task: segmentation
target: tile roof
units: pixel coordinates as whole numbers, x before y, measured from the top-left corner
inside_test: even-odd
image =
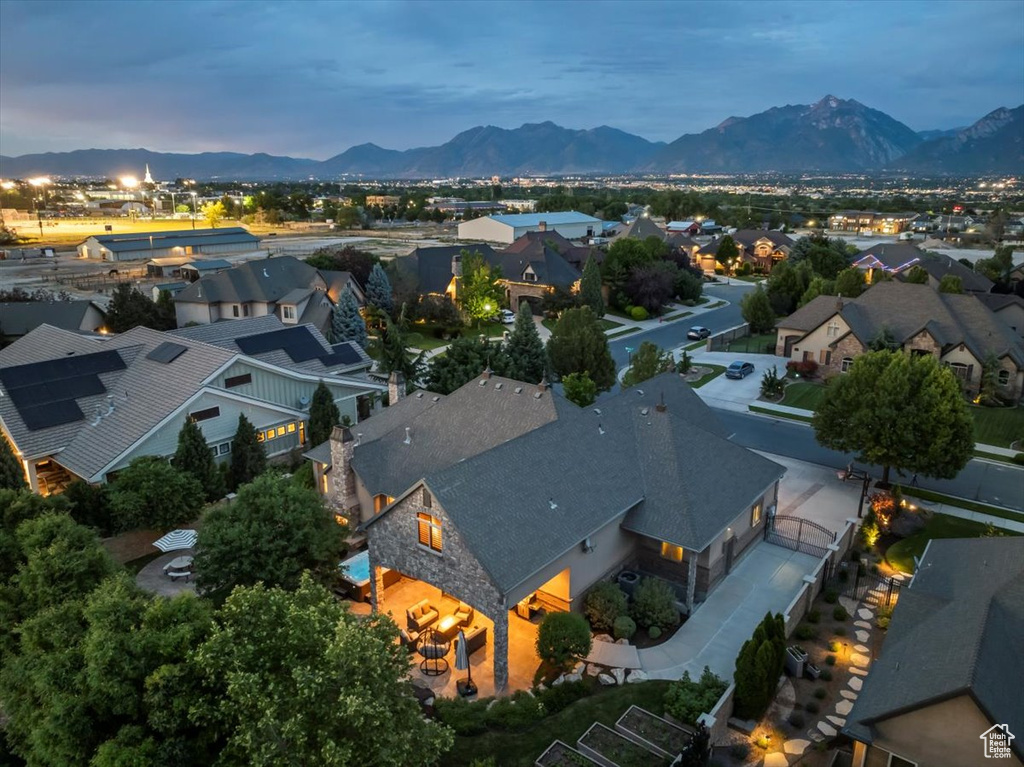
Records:
[[[105,318],[105,313],[101,307],[89,300],[76,300],[72,301],[36,301],[0,303],[0,334],[7,336],[22,336],[44,323],[62,329],[77,332],[81,330],[94,330],[81,327],[90,306],[94,307]]]
[[[241,227],[230,227],[217,229],[176,230],[117,234],[96,235],[91,238],[112,252],[191,246],[200,247],[213,244],[236,243],[250,243],[257,247],[261,240]]]
[[[860,740],[871,742],[874,723],[961,694],[970,694],[993,722],[1024,728],[1024,658],[1020,648],[1024,631],[1024,538],[1020,537],[931,540],[910,587],[902,589],[881,650],[848,717],[846,732]],[[1019,743],[1014,748],[1019,755],[1023,753]]]

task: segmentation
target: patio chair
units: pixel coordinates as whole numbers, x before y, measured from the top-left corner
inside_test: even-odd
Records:
[[[424,599],[407,609],[407,627],[409,631],[421,632],[435,623],[439,617],[439,612],[431,605],[427,599]]]
[[[486,646],[487,636],[487,626],[480,626],[469,629],[464,632],[467,654],[471,655],[476,651]],[[456,652],[458,649],[458,639],[455,640],[456,648]]]
[[[474,616],[474,611],[472,607],[461,601],[453,614],[459,626],[468,626]]]

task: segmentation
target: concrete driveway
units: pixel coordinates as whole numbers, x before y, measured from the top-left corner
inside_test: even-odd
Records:
[[[705,665],[725,681],[732,682],[736,658],[741,647],[767,612],[783,612],[803,585],[803,577],[811,572],[818,562],[815,557],[761,541],[754,545],[672,638],[660,646],[638,650],[642,666],[649,676],[660,679],[679,679],[685,670],[695,679],[699,677]]]
[[[774,365],[780,377],[784,375],[788,358],[771,355],[723,352],[706,352],[698,351],[690,354],[695,364],[708,363],[726,367],[734,361],[751,362],[754,366],[754,372],[743,379],[727,379],[724,373],[695,391],[708,404],[713,407],[741,412],[748,412],[748,405],[756,400],[760,395],[760,386],[763,373]],[[676,355],[677,359],[681,354],[680,350]]]

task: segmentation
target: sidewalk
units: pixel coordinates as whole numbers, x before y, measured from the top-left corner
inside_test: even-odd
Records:
[[[665,317],[654,317],[643,321],[638,321],[611,314],[606,313],[605,318],[621,325],[605,331],[606,335],[612,335],[619,334],[628,329],[634,328],[638,331],[645,331],[685,321],[700,324],[693,320],[701,314],[728,306],[731,302],[709,296],[709,302],[691,307],[680,304],[672,304],[667,307],[665,313]],[[672,317],[676,315],[673,319],[664,319],[667,317]]]

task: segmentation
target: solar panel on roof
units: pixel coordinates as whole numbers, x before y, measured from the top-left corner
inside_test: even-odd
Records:
[[[301,362],[320,357],[324,355],[323,345],[312,335],[306,326],[298,326],[244,337],[236,340],[236,344],[245,354],[254,355],[262,354],[271,351],[284,350],[293,362]]]
[[[17,408],[28,430],[33,431],[82,420],[85,416],[74,400],[63,400],[31,407]]]
[[[106,389],[95,373],[29,387],[25,387],[8,390],[12,401],[19,410],[24,407],[33,407],[63,400],[73,400],[83,397],[105,393]]]
[[[156,347],[146,355],[146,358],[164,364],[168,364],[185,352],[187,348],[186,346],[172,342],[163,342]]]
[[[336,365],[343,365],[354,364],[362,361],[362,357],[352,342],[346,342],[332,346],[332,353],[328,355],[319,356],[320,361],[327,367],[332,367]]]
[[[83,355],[74,355],[52,360],[10,367],[0,370],[0,379],[6,388],[10,389],[26,387],[91,374],[96,374],[125,369],[124,361],[115,349]]]

